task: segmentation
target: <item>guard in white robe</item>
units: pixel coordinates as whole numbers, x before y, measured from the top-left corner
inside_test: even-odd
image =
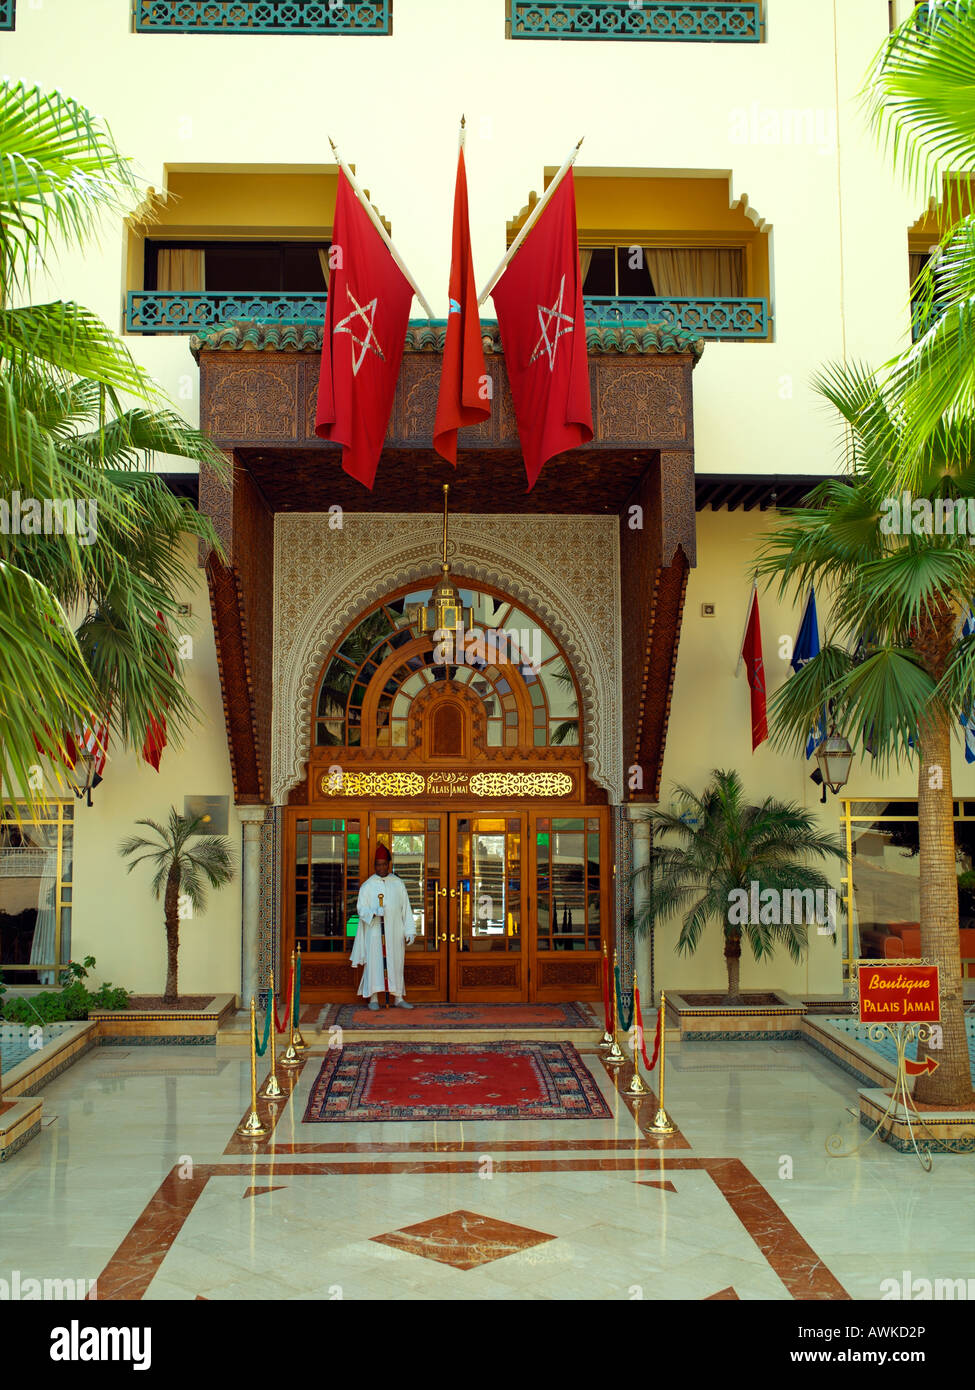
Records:
[[[351,957],[352,966],[364,966],[358,992],[361,996],[370,998],[370,1009],[379,1008],[378,996],[384,989],[381,912],[385,925],[387,979],[397,1007],[412,1008],[405,1000],[404,962],[405,946],[415,939],[415,923],[407,890],[401,879],[391,872],[391,857],[385,846],[380,844],[377,849],[374,866],[375,872],[360,887],[357,904],[359,924]],[[380,893],[383,897],[382,908],[379,903]]]

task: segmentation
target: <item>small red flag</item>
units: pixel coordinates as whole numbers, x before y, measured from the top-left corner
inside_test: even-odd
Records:
[[[142,752],[143,759],[158,772],[162,753],[167,743],[167,726],[164,705],[158,713],[150,712]],[[167,631],[166,622],[161,612],[157,610],[156,630],[163,633]],[[171,674],[176,670],[167,653],[166,662]]]
[[[578,249],[573,176],[571,168],[492,292],[496,309],[530,491],[547,461],[563,451],[590,442],[593,432],[582,286]]]
[[[768,737],[766,702],[766,685],[757,592],[757,584],[753,589],[750,609],[739,660],[745,662],[746,674],[751,693],[752,752]]]
[[[316,418],[316,436],[343,444],[342,468],[371,490],[386,434],[403,353],[413,290],[340,170],[338,183]]]
[[[466,170],[463,149],[459,154],[455,191],[451,265],[449,281],[449,305],[441,379],[433,437],[434,449],[444,458],[456,466],[458,428],[480,423],[489,417],[490,409],[481,393],[486,374],[470,240]]]

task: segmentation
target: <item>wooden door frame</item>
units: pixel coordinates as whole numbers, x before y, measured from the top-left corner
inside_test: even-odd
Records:
[[[522,818],[522,965],[524,986],[515,996],[528,1002],[597,1001],[601,998],[601,951],[539,952],[537,938],[537,861],[536,824],[538,819],[600,819],[600,937],[610,950],[613,942],[614,850],[609,806],[521,799],[491,804],[467,801],[409,802],[356,803],[347,798],[284,808],[281,860],[280,958],[283,963],[294,946],[296,825],[299,820],[360,819],[360,884],[370,875],[374,850],[368,831],[377,816],[422,819],[441,818],[442,868],[453,887],[455,843],[450,823],[457,817]],[[346,1003],[356,1001],[359,975],[349,964],[349,953],[303,954],[303,995],[315,1002]],[[445,946],[439,949],[441,987],[409,980],[433,953],[407,953],[407,997],[415,1001],[441,999],[450,993],[450,957]],[[456,932],[455,899],[447,898],[447,930]],[[503,1003],[501,992],[493,997]]]

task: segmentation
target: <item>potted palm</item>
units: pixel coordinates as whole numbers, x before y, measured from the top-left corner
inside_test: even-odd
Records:
[[[172,807],[165,827],[148,818],[135,822],[152,830],[155,839],[140,835],[131,836],[120,844],[120,854],[129,860],[128,873],[145,861],[155,870],[151,885],[155,899],[163,895],[167,954],[167,968],[164,1004],[178,1004],[178,968],[180,899],[185,898],[197,912],[205,909],[207,887],[220,888],[233,878],[233,864],[228,840],[224,837],[202,835],[203,817],[183,817]]]
[[[696,951],[710,922],[721,926],[727,975],[727,994],[712,1003],[738,1008],[751,1002],[740,992],[740,959],[743,938],[757,961],[769,959],[779,945],[797,962],[806,950],[810,903],[831,890],[828,878],[807,860],[844,859],[845,851],[837,839],[819,830],[813,812],[769,797],[758,803],[748,801],[738,772],[716,770],[701,795],[678,785],[671,810],[648,810],[643,817],[652,827],[653,842],[648,863],[632,874],[633,884],[643,889],[640,908],[634,914],[633,927],[645,935],[656,920],[681,914],[681,927],[676,950],[686,955]]]

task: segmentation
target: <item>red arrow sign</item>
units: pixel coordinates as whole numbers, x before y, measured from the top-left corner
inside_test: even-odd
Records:
[[[929,1055],[922,1061],[916,1061],[905,1058],[905,1072],[909,1075],[919,1075],[925,1072],[932,1073],[939,1065],[939,1061]]]

